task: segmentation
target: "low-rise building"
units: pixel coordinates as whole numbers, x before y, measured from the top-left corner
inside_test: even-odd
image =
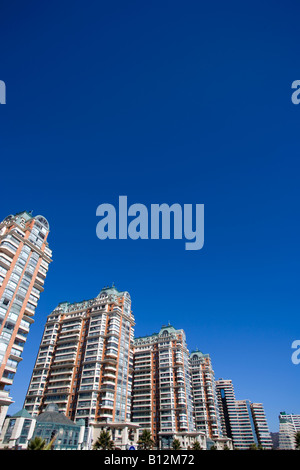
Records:
[[[88,448],[88,442],[85,441],[86,433],[84,421],[75,423],[69,419],[62,413],[58,411],[57,405],[51,404],[46,407],[45,411],[36,417],[32,417],[25,409],[23,409],[11,417],[7,417],[4,424],[0,438],[0,449],[17,449],[22,450],[27,449],[28,443],[37,436],[44,440],[46,445],[53,441],[53,450],[78,450]]]

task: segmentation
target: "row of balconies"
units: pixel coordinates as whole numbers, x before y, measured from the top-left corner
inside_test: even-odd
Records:
[[[67,386],[69,387],[61,386],[62,387],[56,386],[57,387],[51,386],[52,387],[48,386],[47,389],[47,395],[55,394],[60,393],[69,393],[71,385]]]
[[[72,352],[74,353],[66,353],[56,354],[55,357],[55,362],[64,361],[75,361],[76,359],[76,352]]]

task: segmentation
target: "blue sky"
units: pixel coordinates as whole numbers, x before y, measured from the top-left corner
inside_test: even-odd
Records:
[[[47,315],[61,301],[78,301],[96,296],[103,287],[114,282],[119,289],[130,291],[136,322],[136,335],[152,334],[167,322],[185,330],[190,350],[197,348],[211,355],[216,376],[233,380],[237,398],[264,403],[271,432],[278,430],[279,411],[299,413],[299,367],[291,363],[291,342],[299,337],[299,142],[300,108],[291,103],[291,83],[299,78],[299,5],[292,1],[261,2],[137,1],[63,1],[49,3],[34,1],[2,4],[0,79],[6,82],[8,103],[0,108],[1,202],[0,217],[23,210],[43,214],[50,222],[49,244],[53,251],[53,261],[11,393],[15,401],[9,410],[11,414],[22,407]],[[96,207],[102,203],[117,204],[119,195],[128,195],[128,203],[205,204],[205,245],[201,251],[185,251],[183,240],[99,240],[96,236]]]

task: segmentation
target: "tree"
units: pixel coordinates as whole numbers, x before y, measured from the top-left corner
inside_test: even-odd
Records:
[[[93,446],[93,449],[96,450],[102,449],[103,450],[112,450],[114,447],[114,443],[111,439],[109,431],[107,431],[103,430],[100,434],[97,440]]]
[[[172,443],[172,447],[174,450],[178,450],[181,449],[180,441],[178,439],[174,439]]]
[[[57,433],[56,435],[55,433],[48,444],[46,444],[46,441],[39,436],[35,436],[28,444],[27,446],[27,450],[52,450],[54,447],[54,443],[57,437]]]
[[[199,442],[198,441],[194,441],[193,445],[192,446],[193,450],[201,450],[201,447]]]
[[[44,450],[46,444],[45,440],[38,436],[35,436],[28,444],[27,449],[30,450]]]
[[[145,450],[150,449],[154,446],[154,442],[151,437],[151,433],[149,430],[145,429],[144,429],[138,441],[139,448]]]

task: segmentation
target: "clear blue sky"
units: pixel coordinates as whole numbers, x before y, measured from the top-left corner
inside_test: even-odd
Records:
[[[1,54],[0,77],[7,85],[7,104],[0,107],[1,201],[0,218],[26,209],[42,214],[50,221],[49,243],[53,251],[53,261],[11,393],[15,401],[9,410],[11,414],[22,407],[47,315],[61,301],[78,301],[96,296],[103,287],[114,282],[119,289],[130,291],[136,322],[136,336],[151,334],[168,322],[186,331],[190,351],[196,347],[211,355],[216,376],[233,379],[237,398],[263,402],[271,431],[277,431],[279,411],[300,413],[299,392],[300,367],[291,363],[291,342],[299,337],[299,190],[300,108],[291,103],[291,83],[300,77],[299,52],[299,4],[294,1],[140,1],[61,1],[1,2]],[[118,195],[127,195],[129,203],[205,203],[205,245],[201,251],[185,251],[183,241],[153,240],[99,240],[96,236],[96,207],[103,202],[117,204]]]

